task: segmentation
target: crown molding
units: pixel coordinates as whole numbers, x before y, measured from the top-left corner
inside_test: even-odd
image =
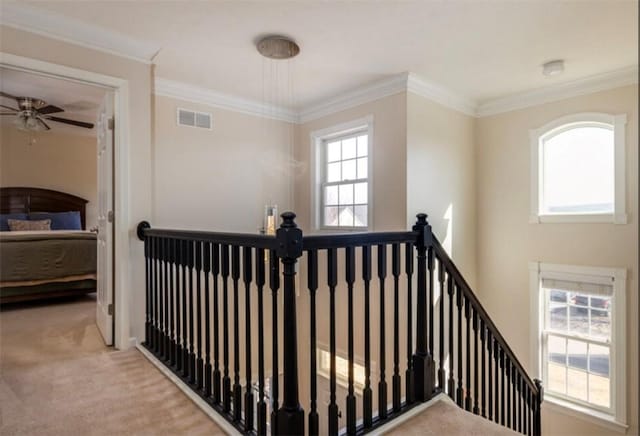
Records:
[[[625,68],[563,83],[548,86],[487,101],[478,105],[476,116],[481,117],[494,115],[565,99],[580,96],[624,86],[638,83],[638,65]]]
[[[159,51],[160,47],[144,41],[137,40],[109,30],[74,19],[69,18],[57,13],[48,11],[19,2],[2,2],[0,9],[0,24],[46,37],[122,57],[147,64],[151,63],[153,58]]]
[[[330,98],[319,103],[310,105],[300,111],[299,118],[299,123],[304,123],[363,104],[403,92],[407,91],[407,73],[402,73],[380,81],[342,93],[335,97]]]
[[[154,92],[156,95],[168,97],[190,102],[260,117],[293,123],[297,123],[299,120],[297,113],[286,108],[269,105],[256,101],[218,92],[213,90],[163,78],[156,78],[154,82]]]
[[[436,83],[425,79],[413,73],[409,73],[407,79],[407,91],[435,102],[449,108],[460,112],[470,116],[476,116],[477,106],[475,101],[464,96],[456,93]]]

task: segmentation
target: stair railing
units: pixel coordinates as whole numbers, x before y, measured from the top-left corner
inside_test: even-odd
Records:
[[[319,435],[323,415],[327,434],[364,434],[385,424],[439,393],[446,393],[463,409],[528,435],[539,436],[542,388],[538,380],[532,381],[446,252],[432,233],[426,214],[419,214],[412,231],[304,236],[294,221],[295,213],[282,213],[283,221],[275,236],[154,229],[146,222],[138,224],[138,237],[145,242],[146,301],[144,346],[241,433],[263,435]],[[328,297],[329,404],[325,412],[318,408],[318,297]],[[344,418],[337,397],[337,315],[346,300],[347,373]],[[306,257],[306,280],[309,296],[308,315],[297,308],[296,274],[302,257]],[[356,393],[355,373],[355,328],[363,335],[364,381],[361,391]],[[299,399],[300,382],[298,359],[304,353],[309,358],[307,418]],[[360,295],[364,301],[362,325],[356,326],[354,297]],[[265,286],[271,291],[271,326],[265,322]],[[308,316],[309,338],[299,338],[301,318]],[[372,374],[372,349],[377,345],[377,374]],[[253,380],[253,355],[257,351],[257,382]],[[372,312],[377,308],[378,324],[372,326]],[[271,337],[271,353],[265,347],[265,336]],[[282,300],[282,325],[279,321],[279,294]],[[240,334],[240,319],[244,321],[244,340]],[[283,384],[281,404],[279,385],[281,373]],[[320,273],[319,264],[326,265],[326,274]],[[268,386],[266,364],[271,364]],[[388,375],[386,364],[391,359],[393,363]],[[402,322],[406,337],[400,340]],[[387,308],[389,295],[394,302]],[[394,338],[387,344],[388,334]]]

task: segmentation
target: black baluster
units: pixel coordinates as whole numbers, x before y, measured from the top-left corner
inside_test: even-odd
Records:
[[[163,241],[163,260],[164,282],[164,329],[163,358],[166,362],[170,362],[170,352],[171,342],[170,335],[169,310],[170,290],[169,271],[170,267],[169,258],[169,240],[165,238]]]
[[[487,418],[486,411],[486,334],[486,330],[484,320],[480,317],[480,328],[481,350],[481,413],[482,417]]]
[[[337,436],[339,428],[338,417],[339,412],[336,400],[336,336],[335,325],[336,321],[335,316],[335,288],[337,284],[337,254],[336,249],[331,248],[327,250],[327,261],[328,271],[327,276],[330,298],[330,365],[330,401],[328,407],[328,434]]]
[[[204,365],[202,349],[202,285],[202,243],[196,240],[195,247],[196,286],[196,309],[197,313],[196,318],[197,357],[196,364],[196,389],[201,390],[204,388],[203,377],[203,369]]]
[[[213,315],[214,352],[213,383],[213,390],[212,394],[214,403],[218,404],[222,401],[221,390],[221,375],[219,367],[219,307],[218,284],[218,278],[220,270],[220,263],[219,244],[212,244],[212,262],[213,284]]]
[[[435,377],[436,373],[434,355],[435,351],[434,344],[434,282],[434,252],[433,247],[429,247],[427,254],[428,278],[428,303],[427,301],[428,309],[428,352],[431,357],[431,363],[432,367],[430,377],[431,386],[433,391],[435,388]]]
[[[431,228],[427,222],[427,216],[424,214],[417,214],[417,222],[413,227],[413,231],[417,233],[416,243],[417,257],[417,303],[416,314],[417,318],[416,323],[416,351],[413,357],[413,362],[415,386],[414,392],[416,400],[421,401],[426,401],[430,399],[434,389],[435,367],[433,357],[428,346],[427,313],[428,309],[427,292],[427,248],[431,246]]]
[[[494,355],[493,354],[494,364],[494,419],[497,424],[499,421],[499,409],[500,411],[499,402],[500,397],[499,394],[499,387],[500,383],[499,370],[500,366],[499,361],[499,357],[500,353],[498,340],[494,336],[494,351],[493,349]]]
[[[160,359],[162,356],[164,345],[164,321],[163,316],[164,288],[163,271],[164,267],[162,246],[163,242],[163,238],[157,238],[156,243],[157,274],[158,285],[157,300],[157,323],[156,354]]]
[[[346,280],[348,288],[348,357],[349,363],[348,386],[348,394],[346,399],[347,417],[347,434],[355,434],[356,430],[356,399],[354,389],[354,343],[353,320],[353,287],[355,279],[355,248],[351,246],[345,248],[345,266]]]
[[[501,389],[500,392],[500,424],[504,426],[505,424],[505,358],[504,351],[501,346],[499,358],[500,371],[501,375],[500,384]]]
[[[252,334],[251,329],[251,307],[250,298],[252,275],[252,248],[248,247],[243,247],[243,276],[245,287],[245,368],[246,386],[244,399],[245,403],[245,413],[244,417],[245,423],[245,431],[249,432],[253,430],[253,401],[252,368],[251,338]]]
[[[471,387],[471,350],[470,343],[471,345],[470,322],[470,303],[469,299],[465,298],[465,310],[466,332],[465,338],[466,342],[466,371],[465,410],[470,411],[472,410]]]
[[[380,341],[379,348],[380,356],[379,360],[380,376],[378,387],[378,415],[380,419],[386,419],[387,415],[387,386],[385,378],[385,363],[386,359],[385,338],[385,296],[386,260],[386,245],[377,245],[378,265],[378,273],[380,292],[380,305],[379,310],[380,314],[379,325],[380,323],[379,333]]]
[[[401,380],[399,370],[399,286],[400,264],[400,244],[392,244],[392,272],[394,284],[394,349],[393,356],[394,362],[392,382],[392,396],[393,412],[399,412],[401,408]]]
[[[504,371],[505,373],[506,386],[503,387],[503,394],[506,389],[506,426],[511,428],[511,391],[510,387],[511,381],[511,363],[509,357],[505,355],[505,367]]]
[[[271,417],[271,435],[278,435],[277,418],[277,412],[279,408],[279,363],[278,340],[278,304],[277,297],[280,284],[280,280],[279,261],[274,250],[269,250],[269,257],[270,288],[272,292],[272,370],[271,393],[272,412]]]
[[[176,296],[176,288],[174,278],[175,256],[175,247],[176,239],[169,239],[169,281],[170,285],[169,298],[169,322],[170,320],[169,329],[170,334],[169,349],[169,362],[171,367],[175,367],[177,356],[176,349],[175,326],[176,313],[175,309],[176,307],[174,303]]]
[[[372,426],[372,393],[370,377],[371,375],[370,349],[370,281],[372,277],[371,250],[371,246],[362,246],[362,276],[364,284],[364,297],[365,303],[364,324],[365,374],[365,385],[363,391],[363,425],[365,429]]]
[[[448,274],[447,283],[447,290],[449,298],[448,307],[449,311],[448,320],[449,342],[448,340],[449,348],[449,368],[448,391],[450,398],[455,402],[456,394],[456,387],[454,375],[455,346],[454,339],[454,303],[455,285],[454,280],[451,274]]]
[[[543,389],[541,380],[537,379],[534,379],[534,383],[536,387],[537,393],[534,399],[534,428],[533,430],[534,436],[541,436],[541,406],[543,399]]]
[[[518,371],[517,380],[517,386],[518,408],[518,432],[523,432],[523,425],[522,414],[523,416],[522,392],[523,378]]]
[[[532,412],[531,407],[533,403],[532,400],[532,393],[529,386],[527,386],[526,391],[526,412],[527,428],[527,432],[526,434],[530,436],[532,435]]]
[[[155,270],[156,269],[155,260],[155,242],[153,237],[147,237],[144,245],[148,245],[149,261],[149,273],[150,295],[149,303],[150,307],[150,312],[149,333],[147,336],[147,348],[151,351],[155,350],[156,326],[156,308],[155,310],[157,295],[156,297],[157,290],[157,286]]]
[[[308,271],[308,287],[310,294],[310,401],[309,424],[309,432],[310,436],[315,436],[319,435],[319,416],[317,410],[317,361],[316,352],[317,348],[316,339],[316,293],[318,286],[318,268],[317,251],[312,250],[307,253]]]
[[[414,388],[414,379],[412,357],[413,352],[412,317],[413,310],[412,301],[412,290],[413,258],[413,244],[408,242],[405,246],[405,272],[407,276],[407,304],[406,308],[407,322],[407,366],[405,374],[405,392],[407,404],[411,404],[415,401]]]
[[[233,419],[238,423],[241,419],[242,394],[240,382],[240,349],[239,326],[239,289],[240,265],[240,247],[234,244],[231,248],[231,274],[233,285],[233,294],[234,298],[233,307],[233,314],[234,318],[233,323],[234,360],[234,373],[233,396]]]
[[[517,392],[518,376],[516,367],[515,362],[512,362],[511,371],[512,376],[511,379],[511,394],[513,399],[512,402],[512,429],[517,431],[518,415]]]
[[[258,247],[256,255],[256,283],[258,290],[258,382],[259,386],[257,410],[257,435],[260,436],[266,435],[267,415],[267,406],[265,400],[265,379],[264,356],[264,331],[265,327],[264,323],[263,290],[265,282],[265,250]]]
[[[493,346],[493,337],[490,330],[487,328],[487,332],[488,370],[488,408],[488,419],[493,421],[493,374],[492,370],[493,362],[493,352],[492,354]]]
[[[231,383],[229,375],[229,316],[228,293],[229,263],[229,246],[224,243],[221,247],[220,259],[221,257],[221,272],[223,288],[223,367],[222,390],[223,410],[228,413],[231,409]]]
[[[206,398],[210,398],[212,393],[212,385],[211,346],[211,334],[210,291],[211,254],[211,245],[208,241],[203,244],[203,265],[205,289],[204,302],[205,310],[204,314],[205,320],[205,353],[204,376],[204,394]]]
[[[196,366],[195,343],[195,331],[194,302],[195,304],[194,295],[193,271],[194,263],[194,241],[188,241],[187,244],[188,249],[187,254],[188,263],[189,293],[188,305],[189,309],[189,376],[188,380],[190,384],[194,385],[196,381]]]
[[[474,352],[473,358],[474,374],[474,392],[473,390],[474,402],[473,413],[477,415],[479,414],[479,394],[478,390],[479,386],[479,375],[478,352],[478,315],[476,310],[474,308],[473,313],[473,318]]]
[[[438,266],[439,292],[440,296],[439,301],[439,329],[438,334],[439,354],[438,385],[439,391],[445,393],[446,375],[444,364],[444,344],[445,340],[444,327],[444,310],[445,288],[445,269],[443,260],[439,259]]]
[[[463,354],[462,347],[463,342],[462,335],[463,302],[462,289],[458,284],[457,289],[457,322],[458,326],[457,331],[458,347],[457,366],[458,380],[456,394],[456,404],[463,409],[464,405],[463,373],[463,363],[462,358]]]
[[[152,317],[151,315],[152,299],[151,265],[150,250],[150,241],[148,237],[143,239],[144,246],[145,266],[145,284],[146,288],[145,315],[145,340],[144,345],[149,349],[151,334],[151,323]]]
[[[182,323],[181,315],[182,311],[181,300],[181,295],[182,291],[181,284],[181,276],[180,272],[181,268],[181,240],[175,238],[174,242],[175,274],[176,275],[175,282],[176,285],[175,316],[176,341],[175,346],[175,368],[178,373],[182,373],[183,363],[182,344],[181,321]]]

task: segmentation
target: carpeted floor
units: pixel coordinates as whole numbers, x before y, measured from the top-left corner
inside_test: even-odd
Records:
[[[0,435],[206,435],[225,434],[208,417],[136,350],[118,351],[105,347],[95,324],[95,298],[90,296],[57,302],[3,306],[0,315]]]

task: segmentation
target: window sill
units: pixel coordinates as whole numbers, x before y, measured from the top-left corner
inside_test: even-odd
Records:
[[[533,224],[546,223],[602,223],[627,224],[627,215],[623,213],[619,214],[605,213],[607,214],[565,214],[543,215],[531,215],[529,222]]]
[[[547,409],[590,422],[625,435],[628,428],[626,424],[616,421],[614,417],[605,413],[574,404],[569,402],[552,396],[546,392],[543,404],[543,409]]]

